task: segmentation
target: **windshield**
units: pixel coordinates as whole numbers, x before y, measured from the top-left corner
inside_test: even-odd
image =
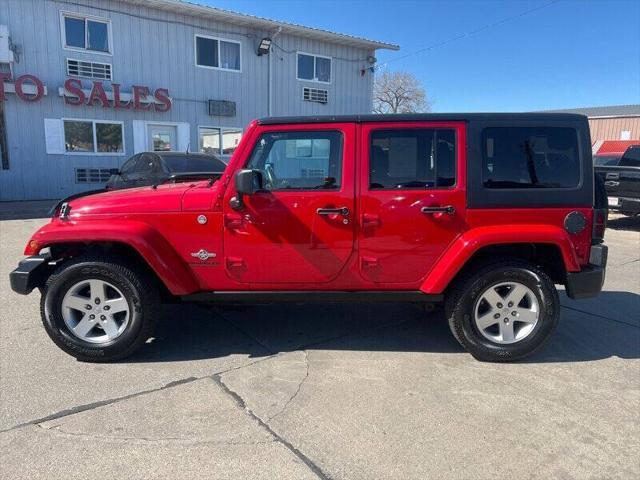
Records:
[[[216,172],[221,173],[226,168],[226,164],[214,156],[210,155],[188,154],[183,154],[181,155],[162,155],[162,158],[167,166],[171,173],[211,172]]]
[[[619,163],[620,157],[616,156],[599,156],[599,155],[594,157],[594,164],[597,166],[615,166]]]

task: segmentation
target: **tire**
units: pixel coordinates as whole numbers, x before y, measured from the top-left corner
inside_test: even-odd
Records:
[[[479,361],[504,362],[519,360],[533,354],[545,344],[557,326],[559,319],[560,304],[557,290],[549,276],[530,263],[512,258],[501,258],[484,265],[458,279],[446,299],[445,310],[451,331],[460,344]],[[513,291],[513,299],[525,292],[519,304],[510,307],[509,296]]]
[[[58,347],[78,360],[88,362],[111,362],[129,356],[152,336],[155,320],[159,311],[160,299],[155,279],[139,269],[129,266],[123,261],[97,255],[87,254],[62,264],[49,278],[42,291],[41,304],[41,316],[46,332]]]

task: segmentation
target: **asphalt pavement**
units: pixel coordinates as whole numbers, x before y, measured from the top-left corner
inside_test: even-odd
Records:
[[[607,232],[610,255],[605,290],[596,300],[572,301],[562,295],[561,324],[545,349],[525,362],[509,364],[480,363],[463,351],[452,337],[440,311],[427,314],[413,305],[275,305],[228,309],[170,305],[164,309],[155,338],[133,357],[115,364],[85,364],[66,355],[50,341],[40,323],[38,293],[24,297],[9,291],[8,275],[20,259],[28,236],[46,219],[0,220],[0,479],[78,478],[335,479],[630,479],[640,477],[640,219],[613,219]]]

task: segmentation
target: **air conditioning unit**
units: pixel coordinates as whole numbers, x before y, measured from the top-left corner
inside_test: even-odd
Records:
[[[14,60],[13,52],[10,48],[9,30],[6,25],[0,25],[0,63],[12,63]]]

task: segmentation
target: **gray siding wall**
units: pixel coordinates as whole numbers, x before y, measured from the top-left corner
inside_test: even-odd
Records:
[[[199,126],[226,127],[244,127],[253,119],[268,115],[268,84],[269,60],[273,66],[273,115],[345,114],[371,112],[373,74],[360,75],[365,58],[375,52],[280,34],[275,40],[277,45],[269,56],[258,57],[255,53],[258,43],[268,32],[130,5],[113,0],[0,0],[0,24],[8,25],[13,42],[21,47],[20,62],[13,65],[14,77],[29,73],[37,76],[48,86],[48,95],[37,102],[27,103],[8,93],[5,108],[10,160],[10,170],[0,170],[0,200],[55,199],[86,189],[99,188],[100,184],[75,184],[74,168],[112,168],[120,166],[133,152],[132,120],[190,123],[190,148],[197,151]],[[66,79],[65,58],[112,63],[114,82],[121,84],[123,91],[130,92],[132,85],[145,85],[153,89],[167,87],[173,102],[172,110],[165,113],[104,109],[98,106],[68,106],[57,93]],[[45,153],[44,118],[77,118],[124,121],[125,155],[54,155]],[[111,19],[113,56],[64,50],[61,44],[60,11],[78,12]],[[194,60],[194,36],[199,33],[241,41],[241,73],[198,68]],[[296,50],[332,57],[331,85],[296,80]],[[236,101],[237,117],[210,117],[207,111],[207,99]],[[302,101],[302,86],[328,89],[330,101],[326,105]],[[84,88],[90,88],[90,80],[83,79]]]

